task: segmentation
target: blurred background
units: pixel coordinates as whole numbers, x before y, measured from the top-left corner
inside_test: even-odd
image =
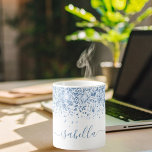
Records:
[[[79,20],[78,18],[64,11],[64,6],[71,3],[79,7],[86,8],[86,10],[93,11],[89,4],[89,0],[80,0],[78,1],[72,0],[10,0],[0,0],[0,81],[17,80],[39,79],[43,79],[54,78],[77,77],[82,76],[82,72],[76,67],[76,63],[80,55],[85,49],[89,47],[90,43],[82,41],[65,42],[65,36],[75,31],[77,27],[75,26],[75,22]],[[96,51],[94,55],[92,60],[92,64],[94,68],[94,75],[99,75],[101,74],[99,65],[101,61],[111,61],[112,57],[110,51],[107,51],[105,47],[100,44],[96,44]],[[152,18],[147,18],[141,25],[152,25]],[[151,0],[147,5],[152,5]]]

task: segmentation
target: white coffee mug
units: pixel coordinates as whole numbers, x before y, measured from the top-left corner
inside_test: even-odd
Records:
[[[72,80],[74,81],[67,81],[57,82],[53,84],[53,145],[58,148],[70,150],[86,150],[99,148],[105,145],[105,84],[101,82],[93,81],[88,81],[82,80],[78,81]]]

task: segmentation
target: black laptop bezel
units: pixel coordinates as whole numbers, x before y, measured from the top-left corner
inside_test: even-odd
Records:
[[[118,74],[114,88],[113,99],[120,101],[122,101],[126,103],[131,103],[126,99],[127,98],[118,94],[117,93],[116,91],[118,86],[121,75],[124,67],[125,61],[126,63],[126,58],[129,51],[129,47],[131,42],[132,37],[135,35],[146,35],[144,34],[148,35],[152,35],[152,30],[133,30],[131,33],[129,38],[128,41],[125,51],[123,56],[122,63],[121,67],[118,73]]]

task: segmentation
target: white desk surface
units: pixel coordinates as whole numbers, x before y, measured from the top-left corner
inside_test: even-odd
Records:
[[[0,152],[65,152],[65,150],[56,149],[52,145],[52,115],[46,112],[41,108],[40,103],[34,103],[28,104],[18,106],[12,105],[0,104]],[[92,150],[89,152],[152,152],[152,128],[147,129],[135,130],[128,131],[108,133],[106,135],[106,145],[102,148],[96,150]],[[5,89],[23,86],[24,85],[44,83],[50,82],[50,80],[40,80],[36,81],[12,82],[0,83],[0,89]]]

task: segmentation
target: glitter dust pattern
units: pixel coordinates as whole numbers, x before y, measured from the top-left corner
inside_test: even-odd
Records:
[[[53,103],[54,115],[56,115],[61,116],[65,118],[68,116],[79,118],[84,118],[88,119],[95,118],[100,118],[105,111],[104,112],[105,106],[105,87],[103,86],[94,87],[84,88],[66,88],[54,86],[53,89]]]

